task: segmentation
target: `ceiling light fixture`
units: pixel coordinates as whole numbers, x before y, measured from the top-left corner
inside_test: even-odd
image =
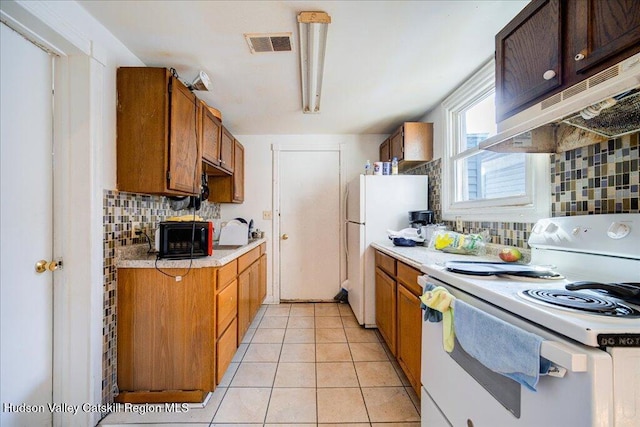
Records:
[[[331,18],[326,12],[301,12],[298,16],[301,69],[302,97],[302,101],[303,113],[320,113],[320,99],[322,84],[328,24],[331,23]]]

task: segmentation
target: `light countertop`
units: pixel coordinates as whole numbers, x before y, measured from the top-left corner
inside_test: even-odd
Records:
[[[423,264],[442,264],[447,261],[457,260],[480,261],[501,261],[497,254],[503,246],[487,244],[486,249],[486,254],[481,256],[469,255],[463,255],[446,253],[420,245],[411,247],[394,246],[390,240],[371,243],[372,247],[393,257],[419,270]],[[522,251],[525,258],[529,255],[529,251]]]
[[[144,244],[121,248],[118,252],[116,263],[118,268],[153,268],[157,267],[166,269],[175,268],[196,268],[219,267],[228,263],[266,242],[266,238],[255,239],[250,240],[248,244],[235,249],[214,249],[212,256],[196,258],[192,260],[187,259],[173,260],[161,259],[156,261],[156,254],[147,254],[148,245]]]

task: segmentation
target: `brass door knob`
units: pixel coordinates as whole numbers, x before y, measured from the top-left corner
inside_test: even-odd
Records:
[[[46,271],[54,271],[58,269],[62,268],[62,261],[52,261],[40,260],[36,262],[35,267],[35,271],[40,274],[45,272]]]
[[[286,240],[288,239],[288,235],[287,234],[283,234],[282,236],[282,240]]]

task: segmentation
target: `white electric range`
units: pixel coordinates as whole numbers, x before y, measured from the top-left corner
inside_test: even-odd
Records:
[[[445,352],[442,347],[442,325],[424,321],[422,349],[422,426],[479,426],[483,425],[516,426],[577,426],[628,427],[640,425],[640,283],[640,214],[607,214],[544,219],[536,224],[529,239],[532,250],[531,261],[522,274],[489,274],[494,268],[504,268],[504,265],[468,265],[469,269],[487,276],[466,274],[465,263],[423,265],[420,282],[443,286],[455,297],[491,315],[543,338],[540,355],[552,363],[550,375],[540,377],[536,392],[524,388],[514,381],[487,369],[463,351]],[[602,288],[569,290],[573,285],[579,288]]]

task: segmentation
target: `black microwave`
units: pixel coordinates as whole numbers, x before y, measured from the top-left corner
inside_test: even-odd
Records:
[[[213,223],[204,221],[187,221],[183,222],[171,221],[168,221],[159,223],[158,258],[175,259],[185,259],[209,256],[213,254]]]

